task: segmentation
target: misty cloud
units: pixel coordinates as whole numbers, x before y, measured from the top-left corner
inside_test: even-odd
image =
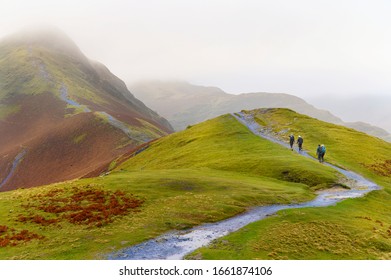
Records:
[[[190,1],[177,0],[113,1],[56,1],[42,0],[36,1],[2,0],[0,14],[0,38],[36,23],[53,25],[63,30],[70,36],[87,56],[103,63],[115,74],[129,83],[143,79],[180,79],[198,84],[218,86],[227,92],[235,93],[263,91],[272,92],[284,92],[319,101],[322,96],[345,96],[353,98],[357,95],[389,96],[391,92],[391,81],[388,76],[391,65],[391,3],[387,1],[318,1],[302,0],[296,1],[282,0],[270,1],[240,0]]]

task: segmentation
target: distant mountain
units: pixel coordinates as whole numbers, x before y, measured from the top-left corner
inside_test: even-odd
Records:
[[[381,128],[374,126],[371,125],[367,123],[361,122],[347,122],[343,123],[344,126],[352,128],[358,131],[364,132],[370,135],[378,137],[391,143],[391,135],[385,130]]]
[[[334,114],[339,116],[346,121],[352,121],[359,120],[382,128],[377,132],[379,137],[384,137],[380,135],[389,135],[391,131],[391,94],[359,94],[355,96],[340,97],[331,95],[329,96],[320,96],[311,98],[311,104],[318,105],[323,108],[330,108]],[[353,125],[358,125],[367,126],[367,124],[358,122]],[[369,130],[376,129],[376,127],[368,128]],[[391,141],[391,137],[388,136],[389,141]]]
[[[318,119],[324,121],[349,127],[383,139],[387,141],[391,141],[391,135],[386,131],[382,129],[362,122],[352,123],[346,123],[326,110],[321,110],[309,104],[302,99],[292,95],[279,93],[245,93],[236,95],[227,93],[216,87],[207,87],[195,85],[186,82],[178,81],[174,82],[154,81],[147,81],[131,84],[129,87],[135,96],[144,102],[151,108],[156,111],[168,120],[176,130],[184,130],[186,127],[223,114],[236,112],[245,109],[249,110],[259,108],[288,108],[298,112]]]
[[[127,150],[148,141],[172,132],[172,128],[168,122],[146,106],[129,92],[124,82],[115,76],[102,64],[88,59],[68,36],[55,29],[24,32],[0,40],[0,191],[24,187],[29,187],[77,178],[88,173],[104,163],[110,161]]]

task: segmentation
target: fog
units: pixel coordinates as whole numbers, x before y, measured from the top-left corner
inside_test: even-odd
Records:
[[[54,25],[66,32],[89,58],[102,62],[115,74],[128,83],[145,79],[173,79],[186,80],[195,84],[217,86],[230,93],[254,92],[282,92],[296,95],[332,111],[337,102],[363,96],[374,98],[381,104],[391,95],[391,81],[390,77],[391,61],[391,2],[386,0],[369,1],[349,0],[307,1],[225,0],[197,1],[176,0],[156,1],[151,0],[135,1],[108,0],[64,1],[39,1],[0,0],[0,38],[29,26],[39,24]],[[350,112],[346,117],[364,121],[369,119],[353,108],[344,108]],[[382,119],[385,124],[391,132],[389,121]]]

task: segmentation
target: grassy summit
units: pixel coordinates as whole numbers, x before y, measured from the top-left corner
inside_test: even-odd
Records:
[[[366,176],[385,188],[372,193],[362,198],[346,200],[333,207],[283,210],[273,217],[252,224],[238,231],[215,242],[207,248],[200,249],[192,254],[189,258],[222,259],[391,259],[391,171],[389,163],[391,158],[391,144],[359,132],[339,126],[328,124],[285,109],[251,111],[258,123],[272,130],[276,136],[286,139],[290,133],[303,136],[305,140],[304,147],[310,150],[314,156],[317,144],[322,143],[327,147],[326,159],[337,165],[343,166]]]
[[[232,116],[226,115],[200,124],[183,131],[160,139],[143,152],[116,167],[109,175],[97,178],[76,180],[27,190],[18,190],[0,194],[0,224],[4,230],[0,234],[0,242],[5,245],[0,251],[0,259],[18,258],[27,259],[79,259],[100,258],[113,250],[139,243],[173,229],[189,228],[203,223],[221,220],[245,211],[248,207],[278,203],[298,202],[313,199],[313,190],[331,186],[339,180],[334,170],[313,162],[279,146],[255,136]],[[11,247],[17,234],[24,231],[25,239]]]
[[[279,137],[283,139],[288,139],[288,135],[292,133],[296,136],[301,135],[304,139],[304,148],[316,158],[316,149],[318,144],[325,144],[327,149],[326,156],[328,161],[332,163],[357,172],[372,178],[376,175],[389,175],[381,177],[390,177],[391,170],[387,163],[391,158],[390,148],[391,144],[380,139],[352,129],[347,128],[343,126],[335,125],[302,115],[288,109],[265,109],[251,111],[257,121],[261,124],[271,129]]]
[[[302,183],[314,189],[327,186],[335,180],[334,171],[326,167],[315,166],[312,161],[302,157],[286,149],[252,134],[248,129],[241,124],[231,115],[225,115],[188,128],[184,131],[170,135],[153,144],[151,148],[116,169],[122,169],[134,171],[143,170],[172,169],[190,168],[195,169],[207,169],[228,171],[277,179],[287,181]]]

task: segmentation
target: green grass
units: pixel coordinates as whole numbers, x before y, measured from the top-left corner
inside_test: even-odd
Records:
[[[148,149],[114,169],[108,176],[74,181],[26,190],[19,190],[0,194],[0,224],[19,231],[24,229],[45,237],[44,239],[31,241],[12,247],[0,248],[0,259],[80,259],[103,258],[105,254],[117,249],[139,243],[173,229],[186,229],[203,223],[221,220],[238,214],[253,206],[306,201],[314,197],[314,190],[335,184],[339,180],[334,170],[321,165],[315,165],[310,161],[267,141],[255,136],[231,116],[227,115],[195,126],[188,130],[165,137],[153,143]],[[40,194],[44,194],[54,189],[64,189],[66,193],[72,192],[72,186],[91,186],[109,191],[121,190],[129,194],[133,194],[145,201],[138,211],[114,218],[113,222],[98,228],[72,224],[63,219],[56,225],[41,226],[30,221],[23,223],[18,220],[19,215],[32,215],[31,210],[20,206]],[[51,214],[42,212],[38,213],[47,219],[57,218]]]
[[[382,163],[387,160],[391,160],[390,143],[385,141],[354,130],[349,128],[328,123],[300,114],[288,109],[269,109],[267,110],[258,110],[253,111],[257,121],[261,124],[271,128],[279,137],[288,141],[289,134],[293,133],[297,139],[298,134],[302,136],[304,140],[304,149],[315,157],[318,144],[325,144],[327,149],[325,159],[330,162],[339,166],[356,171],[372,178],[380,172],[372,167],[377,163]]]
[[[0,101],[14,94],[38,94],[53,89],[49,83],[43,83],[41,79],[38,67],[36,65],[37,61],[31,60],[28,47],[9,48],[3,46],[0,50]]]
[[[164,133],[163,131],[159,129],[155,126],[142,119],[136,118],[137,122],[138,120],[142,126],[132,126],[122,121],[122,125],[128,129],[128,130],[127,134],[139,145],[147,141],[155,139],[161,137]],[[101,112],[94,112],[95,116],[102,122],[104,123],[108,123],[110,122],[109,117],[108,115]]]
[[[100,87],[99,80],[93,81],[86,73],[97,76],[93,69],[88,69],[77,59],[65,54],[57,53],[43,47],[36,46],[32,47],[25,45],[11,45],[2,45],[0,49],[0,100],[9,96],[17,94],[39,94],[45,92],[53,92],[59,96],[60,89],[63,84],[68,87],[68,94],[71,99],[82,98],[90,101],[96,104],[103,104],[106,102],[99,96],[105,91]]]
[[[6,225],[19,231],[25,229],[46,237],[41,240],[36,240],[12,247],[0,247],[0,259],[87,259],[104,257],[104,253],[108,253],[123,246],[129,246],[159,235],[169,230],[188,228],[202,223],[220,220],[245,211],[248,206],[275,203],[286,203],[290,201],[301,201],[313,198],[306,185],[301,184],[284,182],[267,178],[240,175],[230,172],[207,170],[168,170],[133,172],[123,171],[107,176],[94,179],[85,179],[26,190],[19,190],[0,194],[0,225]],[[62,189],[66,194],[70,194],[74,186],[101,188],[112,191],[121,190],[145,200],[139,212],[132,212],[128,215],[115,218],[113,223],[100,227],[90,227],[86,225],[75,225],[63,220],[58,224],[46,226],[39,225],[31,222],[23,223],[17,220],[20,215],[29,215],[31,210],[20,206],[28,204],[41,204],[43,199],[34,196],[58,189]],[[48,219],[56,218],[51,214],[37,211],[33,214],[39,214]]]
[[[230,115],[224,115],[155,141],[148,149],[121,164],[112,165],[113,170],[106,176],[72,181],[31,189],[0,193],[0,224],[19,231],[24,230],[44,236],[44,239],[34,240],[14,246],[0,247],[0,259],[89,259],[104,258],[107,253],[153,238],[173,229],[186,229],[204,223],[222,220],[240,213],[253,206],[306,201],[313,198],[315,190],[331,186],[339,182],[339,177],[334,170],[282,147],[254,135]],[[328,151],[326,159],[368,176],[384,187],[381,191],[374,192],[363,198],[347,200],[333,207],[284,210],[269,218],[252,224],[193,253],[189,258],[221,259],[390,259],[391,237],[391,179],[379,171],[387,171],[387,165],[374,165],[374,163],[386,162],[391,150],[390,144],[349,129],[321,122],[295,113],[289,110],[270,110],[266,112],[258,112],[257,117],[264,125],[270,125],[277,133],[288,129],[305,137],[305,147],[316,147],[319,141],[327,146]],[[20,215],[32,215],[30,208],[21,206],[29,202],[39,204],[41,200],[30,202],[39,194],[44,194],[56,189],[62,189],[70,197],[74,186],[100,189],[113,192],[119,190],[136,196],[144,201],[141,207],[122,216],[113,217],[112,222],[99,227],[70,223],[63,218],[56,224],[44,226],[29,221],[24,223],[19,220]],[[45,219],[52,219],[57,217],[41,211]],[[337,136],[339,141],[331,142]]]
[[[336,206],[320,208],[293,209],[280,211],[275,216],[249,225],[235,233],[215,241],[209,246],[193,252],[187,258],[206,259],[391,259],[391,173],[387,173],[386,164],[372,168],[376,162],[384,162],[390,159],[391,153],[391,145],[383,141],[346,128],[329,124],[298,114],[286,109],[252,111],[263,125],[272,128],[277,135],[279,131],[284,140],[292,131],[296,136],[300,134],[305,138],[305,147],[314,150],[319,142],[328,146],[327,159],[338,165],[343,166],[367,176],[385,188],[381,190],[373,192],[362,198],[343,201]]]
[[[92,103],[99,104],[105,104],[105,101],[100,96],[101,92],[99,86],[99,81],[91,81],[87,74],[88,71],[94,71],[91,69],[83,69],[80,62],[66,55],[57,54],[53,55],[47,52],[47,55],[41,56],[51,75],[57,82],[57,92],[59,93],[63,84],[67,87],[69,99],[76,100],[80,98],[91,101]]]
[[[148,128],[149,130],[150,135],[155,138],[159,138],[161,136],[159,135],[164,135],[164,132],[160,129],[154,125],[153,125],[150,123],[145,121],[145,120],[138,118],[136,118],[143,126],[144,127]]]
[[[82,69],[80,62],[66,55],[54,53],[47,49],[35,46],[31,48],[28,45],[3,45],[0,50],[0,100],[19,94],[40,94],[46,92],[52,92],[59,96],[60,94],[60,89],[63,84],[67,86],[70,98],[83,98],[91,101],[95,103],[104,103],[97,93],[101,90],[93,85],[92,81],[88,80],[85,73],[86,69]]]
[[[335,206],[324,208],[314,208],[283,210],[273,217],[251,224],[236,232],[214,242],[209,246],[193,253],[187,258],[218,259],[391,259],[391,206],[388,202],[391,198],[391,193],[384,191],[377,191],[364,198],[347,200]]]
[[[242,125],[231,115],[226,115],[207,121],[199,125],[193,126],[187,130],[170,135],[152,144],[150,148],[117,168],[117,170],[121,169],[137,171],[142,170],[176,169],[181,168],[206,168],[267,177],[288,181],[303,183],[315,189],[328,186],[336,181],[335,171],[324,166],[314,165],[313,161],[302,157],[286,149],[252,134],[247,128]]]

